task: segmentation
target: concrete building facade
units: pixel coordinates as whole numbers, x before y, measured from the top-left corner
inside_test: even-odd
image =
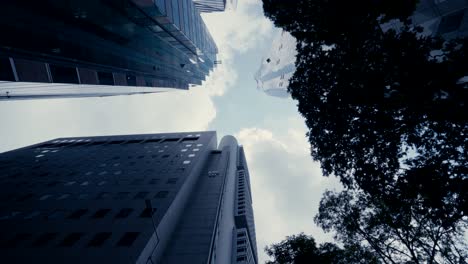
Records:
[[[100,1],[88,0],[10,1],[3,3],[0,12],[0,24],[4,37],[0,41],[0,81],[5,81],[0,84],[0,97],[12,99],[16,97],[37,98],[45,95],[49,97],[76,97],[100,94],[101,90],[97,87],[82,87],[84,85],[119,86],[119,88],[108,87],[109,90],[116,90],[110,95],[158,92],[154,87],[186,89],[194,85],[200,85],[216,64],[217,47],[192,0],[159,0],[155,1],[137,0]],[[74,84],[56,86],[52,89],[46,89],[41,85],[27,89],[17,89],[15,82]],[[83,88],[83,95],[75,93]]]
[[[289,80],[295,72],[295,61],[297,52],[296,49],[296,42],[295,38],[285,31],[281,31],[274,39],[270,50],[262,59],[261,65],[255,76],[257,83],[257,89],[263,91],[267,94],[273,96],[285,98],[289,97],[287,90]]]
[[[181,133],[115,136],[57,139],[12,151],[0,154],[0,179],[1,183],[0,218],[0,252],[5,263],[234,263],[258,263],[249,175],[243,149],[232,136],[223,137],[218,147],[215,132]]]

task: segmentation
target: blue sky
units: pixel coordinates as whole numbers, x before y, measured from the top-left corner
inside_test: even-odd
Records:
[[[178,91],[159,94],[123,96],[100,98],[67,99],[0,102],[2,125],[0,132],[0,152],[60,137],[148,133],[211,130],[218,130],[218,139],[227,134],[236,136],[240,144],[244,145],[251,177],[260,263],[264,263],[266,257],[263,251],[264,246],[282,240],[287,235],[302,232],[312,234],[320,241],[329,240],[331,235],[326,235],[312,223],[322,192],[327,188],[334,188],[338,186],[336,179],[322,177],[319,165],[311,160],[308,143],[305,136],[306,128],[293,100],[271,97],[256,89],[256,83],[253,77],[259,67],[263,56],[269,49],[276,31],[271,22],[264,17],[260,0],[239,0],[237,10],[221,13],[204,15],[204,19],[220,50],[219,58],[224,62],[216,68],[202,86],[192,88],[188,91]]]

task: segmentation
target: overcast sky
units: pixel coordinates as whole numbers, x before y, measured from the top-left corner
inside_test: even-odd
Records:
[[[251,177],[259,256],[260,263],[265,263],[266,257],[263,248],[271,243],[278,242],[288,235],[304,232],[313,235],[318,241],[329,240],[330,236],[325,234],[312,222],[322,193],[326,188],[338,187],[337,180],[323,177],[318,164],[311,160],[308,143],[305,136],[306,130],[303,119],[297,111],[296,102],[291,99],[282,99],[269,96],[257,90],[253,76],[258,69],[263,55],[269,50],[272,39],[277,31],[269,20],[264,17],[260,0],[239,0],[237,10],[204,15],[204,19],[218,46],[222,62],[203,85],[187,91],[180,91],[157,94],[95,98],[0,102],[2,125],[0,131],[0,152],[60,137],[171,132],[210,130],[218,130],[218,140],[228,133],[236,136],[240,144],[244,145]]]

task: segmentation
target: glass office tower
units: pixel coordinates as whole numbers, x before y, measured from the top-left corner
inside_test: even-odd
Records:
[[[192,85],[200,85],[214,67],[216,59],[217,48],[198,11],[191,0],[160,0],[154,1],[132,0],[71,0],[67,1],[53,0],[44,1],[6,1],[0,10],[0,25],[3,36],[0,40],[0,80],[3,81],[0,86],[0,97],[6,98],[43,96],[44,92],[41,88],[33,87],[29,90],[14,90],[18,86],[12,82],[28,82],[74,84],[81,85],[61,85],[53,89],[54,93],[48,92],[46,97],[81,97],[70,89],[80,89],[84,85],[93,85],[120,86],[114,94],[128,94],[158,91],[152,87],[187,89]],[[98,94],[100,90],[89,87],[84,90],[83,96]]]
[[[289,97],[287,90],[289,80],[295,72],[295,61],[297,52],[296,49],[296,42],[295,38],[285,31],[281,31],[274,39],[270,50],[262,59],[261,65],[255,76],[257,83],[257,89],[265,92],[266,94],[277,97],[285,98]]]
[[[168,264],[217,263],[258,263],[249,173],[243,149],[232,136],[225,136],[217,146],[216,132],[183,133],[67,138],[57,139],[0,154],[0,252],[3,263],[162,263]]]

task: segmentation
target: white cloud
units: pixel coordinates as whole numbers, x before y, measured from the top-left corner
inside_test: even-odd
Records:
[[[271,34],[274,27],[271,21],[264,17],[261,10],[261,0],[243,0],[238,2],[237,10],[233,10],[217,13],[204,14],[203,18],[209,29],[211,34],[215,40],[220,51],[221,58],[231,58],[234,52],[242,53],[253,47],[263,38]]]
[[[208,90],[210,95],[215,96],[221,96],[230,88],[234,86],[238,77],[233,61],[234,56],[244,53],[250,49],[256,47],[261,40],[271,34],[274,25],[258,11],[261,4],[259,0],[239,1],[237,10],[228,10],[224,12],[206,13],[202,15],[205,22],[210,32],[218,47],[219,53],[217,56],[222,63],[216,67],[202,87]]]
[[[0,113],[2,113],[2,129],[0,129],[0,138],[4,139],[0,144],[0,152],[59,137],[119,134],[129,134],[186,131],[206,130],[209,124],[216,116],[216,109],[206,90],[196,88],[190,91],[178,91],[155,94],[109,97],[105,98],[91,98],[64,100],[41,100],[1,102],[0,107]]]
[[[304,127],[299,126],[290,127],[285,135],[275,135],[270,130],[255,128],[244,128],[235,136],[244,145],[250,173],[253,196],[253,202],[255,217],[260,264],[267,259],[263,250],[265,246],[283,240],[285,236],[303,232],[314,235],[318,242],[331,239],[330,235],[325,235],[313,222],[313,218],[316,213],[322,193],[327,188],[338,188],[339,184],[337,179],[323,177],[318,163],[312,161],[310,156]],[[284,123],[297,123],[294,118]]]

